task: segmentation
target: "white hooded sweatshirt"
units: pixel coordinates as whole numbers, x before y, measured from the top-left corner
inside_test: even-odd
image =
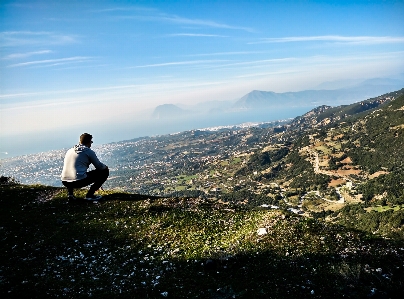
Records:
[[[107,168],[107,166],[100,162],[96,155],[94,151],[82,144],[79,144],[68,150],[65,156],[63,170],[62,169],[61,180],[63,181],[70,182],[79,180],[83,179],[87,177],[87,170],[90,164],[94,164],[95,168],[101,170]]]

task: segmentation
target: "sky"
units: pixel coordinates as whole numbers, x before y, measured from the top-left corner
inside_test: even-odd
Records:
[[[167,103],[191,105],[207,101],[226,101],[238,99],[252,90],[281,92],[314,89],[323,82],[346,80],[361,80],[378,77],[394,77],[404,73],[404,1],[253,1],[102,1],[49,1],[12,1],[2,0],[0,6],[0,151],[4,154],[17,145],[29,150],[35,139],[53,149],[51,136],[59,140],[77,138],[78,132],[92,130],[100,135],[108,131],[114,136],[114,126],[131,122],[144,119],[155,106]],[[111,137],[102,137],[99,141],[118,141]]]

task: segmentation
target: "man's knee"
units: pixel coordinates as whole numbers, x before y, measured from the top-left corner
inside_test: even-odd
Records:
[[[64,181],[62,181],[62,184],[67,188],[71,187],[70,186],[70,184],[68,182]]]
[[[98,170],[96,170],[96,174],[97,180],[106,181],[109,175],[109,170],[107,167],[106,169]]]
[[[109,175],[109,169],[107,168],[103,169],[98,169],[92,170],[88,172],[87,173],[87,177],[108,177]]]

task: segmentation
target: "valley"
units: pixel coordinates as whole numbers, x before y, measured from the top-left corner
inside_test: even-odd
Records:
[[[1,169],[2,241],[3,254],[0,269],[0,295],[21,299],[28,291],[32,298],[55,297],[71,297],[81,293],[81,298],[96,296],[108,298],[125,294],[126,298],[298,298],[399,298],[403,291],[404,189],[404,89],[397,92],[347,106],[333,107],[321,106],[295,119],[276,122],[194,130],[169,135],[141,138],[98,146],[95,150],[102,161],[109,165],[112,174],[100,192],[104,199],[95,204],[80,200],[87,190],[74,190],[79,200],[71,202],[66,199],[66,190],[60,186],[59,178],[65,150],[18,157],[2,161]]]
[[[336,107],[320,106],[295,119],[256,124],[248,124],[187,131],[174,134],[141,138],[104,145],[94,148],[100,159],[110,167],[111,175],[103,188],[145,195],[164,197],[189,197],[216,200],[230,206],[269,209],[281,209],[311,217],[321,217],[332,221],[352,205],[383,206],[401,207],[404,203],[400,180],[403,176],[403,155],[400,149],[404,146],[402,90],[358,103]],[[2,160],[1,175],[8,175],[25,184],[42,184],[61,187],[59,179],[65,150]],[[378,181],[387,178],[396,182],[388,188]],[[392,152],[386,156],[386,150]]]

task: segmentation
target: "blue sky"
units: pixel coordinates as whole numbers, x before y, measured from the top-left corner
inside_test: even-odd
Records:
[[[146,111],[160,104],[169,103],[193,104],[205,101],[237,99],[254,89],[279,92],[313,89],[323,82],[397,76],[404,71],[404,1],[157,1],[0,1],[0,137],[5,143],[13,136],[43,132],[50,129],[83,127],[103,121],[112,125],[116,122],[146,115]]]

